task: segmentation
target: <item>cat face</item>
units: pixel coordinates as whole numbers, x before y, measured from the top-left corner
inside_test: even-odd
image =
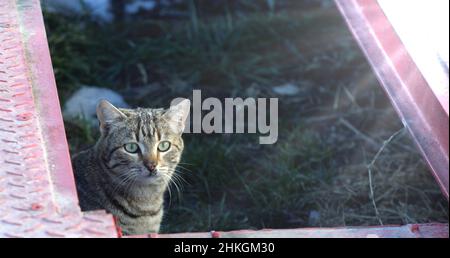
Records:
[[[108,171],[108,177],[116,183],[125,187],[129,186],[164,186],[168,184],[180,159],[184,145],[181,137],[190,108],[190,103],[187,99],[166,110],[162,109],[118,109],[104,99],[98,104],[97,113],[100,124],[101,136],[96,147],[101,160]]]

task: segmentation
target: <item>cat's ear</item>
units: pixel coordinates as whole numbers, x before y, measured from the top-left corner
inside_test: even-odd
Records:
[[[110,124],[111,124],[120,120],[126,118],[126,115],[124,114],[118,109],[109,102],[106,100],[100,100],[97,106],[96,111],[98,119],[100,123],[100,129],[103,130]]]
[[[165,112],[164,116],[172,130],[177,133],[182,134],[185,128],[186,120],[189,115],[190,109],[191,103],[190,105],[190,100],[186,99],[182,99],[181,102],[178,98],[177,101],[172,102],[170,108]]]

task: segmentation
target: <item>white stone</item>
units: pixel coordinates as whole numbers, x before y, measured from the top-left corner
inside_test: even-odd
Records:
[[[129,106],[124,100],[122,96],[110,89],[95,87],[83,86],[70,97],[65,104],[63,114],[65,119],[74,119],[79,118],[87,120],[92,126],[97,124],[96,108],[97,104],[101,99],[105,99],[112,103],[115,106],[121,108],[128,108]]]
[[[299,87],[293,84],[290,83],[279,86],[273,87],[272,90],[276,93],[280,95],[285,95],[290,96],[298,94],[300,91]]]
[[[110,0],[41,0],[43,8],[47,11],[51,12],[64,13],[70,13],[81,14],[85,12],[85,8],[91,13],[93,17],[98,19],[102,21],[110,22],[114,19],[111,9]],[[154,0],[134,0],[130,1],[125,1],[125,8],[124,12],[128,15],[132,15],[135,14],[141,10],[151,11],[157,6],[157,2]],[[183,0],[172,1],[164,0],[158,3],[163,6],[169,6],[173,3],[179,3]]]
[[[112,12],[110,10],[110,4],[109,0],[85,0],[81,1],[75,0],[42,0],[42,5],[44,9],[50,12],[63,13],[71,13],[80,14],[84,12],[84,8],[87,8],[91,13],[95,17],[101,20],[106,21],[111,21],[113,18]]]

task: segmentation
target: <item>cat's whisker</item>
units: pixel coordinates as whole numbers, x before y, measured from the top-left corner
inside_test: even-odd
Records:
[[[171,179],[170,177],[163,173],[162,176],[163,179],[165,184],[167,185],[169,193],[169,206],[171,205],[172,197]]]
[[[178,199],[182,198],[181,197],[181,191],[178,185],[175,181],[172,180],[172,182],[177,190]]]
[[[126,181],[123,182],[121,188],[123,188],[124,193],[126,193],[126,197],[127,199],[129,195],[129,191],[130,187],[129,186],[134,179],[135,181],[135,177],[133,176],[129,176],[131,177],[128,177]]]
[[[170,179],[180,187],[180,189],[182,189],[182,185],[180,179],[176,177],[173,177]]]
[[[167,176],[169,175],[165,174],[169,172],[169,170],[170,169],[166,168],[161,169],[161,170],[163,177],[165,177],[169,179],[169,182],[173,184],[177,190],[178,199],[182,198],[181,197],[181,191],[182,187],[181,186],[180,187],[181,183],[178,178],[179,176],[174,173],[172,173],[172,176]]]
[[[183,176],[187,175],[191,175],[191,173],[188,173],[184,171],[177,169],[179,168],[178,166],[173,169],[170,169],[173,171],[172,176],[180,179],[184,182],[188,184],[188,183],[184,178]]]
[[[195,165],[191,163],[179,162],[178,164],[191,166],[195,166]]]
[[[134,176],[135,176],[135,173],[130,173],[128,174],[120,175],[119,178],[121,179],[116,185],[113,190],[112,195],[116,195],[114,194],[123,186]]]
[[[171,207],[172,201],[171,187],[169,182],[163,179],[164,180],[164,184],[168,186],[167,187],[169,195],[169,207]]]
[[[176,187],[178,192],[178,199],[180,199],[182,194],[183,186],[179,179],[176,177],[175,176],[172,180],[172,181]]]
[[[132,188],[133,190],[133,187],[137,180],[137,177],[135,176],[130,178],[132,179],[130,181],[129,179],[126,189],[126,199],[128,199],[131,191]]]
[[[186,184],[190,185],[189,182],[184,179],[181,175],[174,173],[173,176],[175,178],[179,180],[180,180]],[[175,172],[180,173],[180,171],[175,170]]]
[[[126,185],[126,182],[132,179],[138,175],[138,171],[140,170],[137,169],[133,169],[129,171],[126,177],[126,180],[124,180],[125,182],[124,181],[122,185],[123,187],[125,183]]]
[[[180,165],[178,165],[177,168],[180,168],[188,172],[193,172],[191,170],[184,167]]]

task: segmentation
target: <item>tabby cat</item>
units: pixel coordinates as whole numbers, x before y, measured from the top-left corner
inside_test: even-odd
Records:
[[[97,107],[97,113],[101,135],[96,144],[92,147],[75,155],[72,159],[81,209],[86,211],[100,209],[104,209],[115,216],[124,234],[145,234],[159,231],[163,213],[163,203],[165,191],[180,160],[184,145],[181,137],[190,108],[190,101],[186,99],[167,109],[147,109],[143,108],[131,109],[118,109],[106,100],[100,101]]]

